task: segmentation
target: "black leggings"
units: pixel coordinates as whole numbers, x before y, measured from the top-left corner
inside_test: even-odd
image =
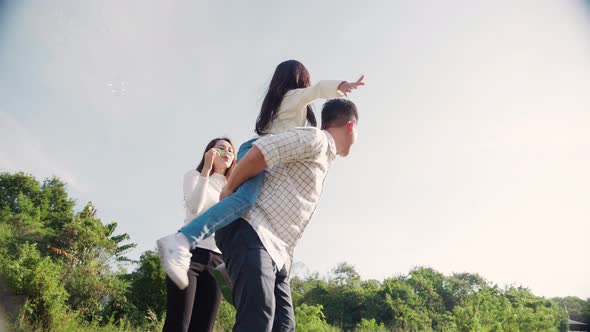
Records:
[[[167,292],[167,314],[163,332],[208,332],[212,331],[214,326],[221,299],[221,292],[215,280],[208,271],[207,267],[213,267],[223,262],[221,255],[206,249],[198,248],[190,252],[192,253],[190,268],[188,272],[189,281],[189,285],[185,290],[181,290],[166,276]]]

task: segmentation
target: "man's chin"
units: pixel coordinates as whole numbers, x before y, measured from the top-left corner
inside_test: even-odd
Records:
[[[348,151],[342,151],[337,154],[341,157],[345,157],[349,155],[350,150],[346,150]]]

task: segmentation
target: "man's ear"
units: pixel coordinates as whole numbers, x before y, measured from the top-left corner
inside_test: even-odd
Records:
[[[347,124],[346,129],[347,127],[347,133],[351,134],[353,132],[354,128],[355,124],[356,126],[356,121],[354,120],[350,120]]]

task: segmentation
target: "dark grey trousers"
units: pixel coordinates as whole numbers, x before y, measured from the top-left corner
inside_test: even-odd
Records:
[[[223,262],[221,255],[206,249],[201,248],[197,248],[191,251],[192,254],[190,266],[188,273],[189,281],[189,285],[186,289],[180,290],[166,275],[167,295],[167,314],[165,323],[163,328],[163,332],[209,332],[213,330],[221,299],[221,292],[214,278],[208,271],[208,267],[215,267]]]
[[[287,269],[278,270],[256,233],[247,221],[239,219],[216,232],[215,239],[223,255],[226,266],[232,280],[233,286],[232,300],[237,310],[234,332],[255,332],[295,331],[295,320]]]

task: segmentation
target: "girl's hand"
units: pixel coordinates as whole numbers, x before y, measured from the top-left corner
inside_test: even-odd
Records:
[[[215,158],[219,155],[216,149],[212,148],[206,152],[204,159],[204,165],[202,170],[201,173],[202,176],[208,176],[210,173],[212,169]]]
[[[338,87],[338,91],[342,92],[346,97],[350,92],[351,92],[359,87],[364,85],[363,78],[364,80],[364,75],[362,75],[356,82],[350,83],[346,81],[342,82]]]

